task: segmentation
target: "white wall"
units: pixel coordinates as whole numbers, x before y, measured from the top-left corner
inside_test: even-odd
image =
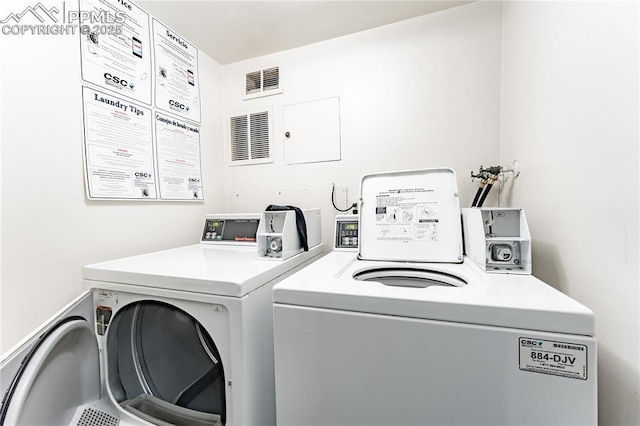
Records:
[[[639,321],[638,184],[639,99],[638,94],[639,58],[638,2],[507,2],[504,6],[503,62],[502,155],[503,159],[518,158],[522,163],[522,174],[515,184],[512,203],[525,208],[532,234],[534,274],[591,308],[595,311],[599,349],[599,415],[601,425],[640,425]]]
[[[84,264],[197,242],[205,213],[223,210],[224,162],[215,154],[221,150],[222,103],[221,66],[200,52],[200,81],[203,101],[201,139],[205,203],[195,203],[91,201],[86,200],[83,176],[81,83],[79,77],[79,44],[77,36],[2,36],[2,165],[2,233],[1,237],[2,263],[0,319],[0,352],[6,351],[82,291],[81,268]],[[10,11],[20,11],[20,2],[12,2]]]
[[[225,108],[230,115],[266,106],[273,107],[275,155],[274,164],[233,167],[227,169],[227,206],[234,211],[260,211],[271,202],[322,208],[324,242],[331,245],[332,221],[336,211],[330,206],[331,184],[347,188],[349,204],[357,199],[361,175],[374,172],[444,166],[452,167],[457,171],[462,205],[470,205],[475,189],[468,175],[482,164],[489,165],[499,160],[499,136],[501,23],[499,2],[471,5],[300,48],[225,66]],[[340,96],[342,161],[291,165],[284,165],[282,115],[282,105]],[[245,73],[275,65],[280,67],[284,94],[246,101],[242,101]],[[346,207],[346,199],[339,200],[339,207]]]
[[[323,207],[325,243],[329,243],[332,211],[329,198],[332,182],[348,189],[350,203],[358,194],[360,176],[369,172],[451,165],[457,171],[462,205],[468,205],[475,191],[467,175],[479,166],[521,160],[522,172],[506,201],[525,208],[533,236],[535,274],[596,311],[599,346],[600,424],[606,425],[639,425],[639,366],[638,145],[639,13],[637,3],[519,2],[480,2],[343,38],[222,67],[201,53],[200,64],[203,106],[202,154],[206,204],[167,203],[87,202],[83,183],[79,68],[76,37],[0,37],[2,69],[1,237],[0,348],[3,352],[80,291],[80,267],[87,263],[194,242],[201,225],[202,213],[214,211],[258,211],[273,202]],[[342,111],[342,161],[291,166],[283,165],[282,138],[282,105],[340,95]],[[275,164],[227,168],[220,139],[228,114],[268,105],[274,107]],[[241,101],[244,72],[274,65],[280,65],[285,94],[253,101]]]

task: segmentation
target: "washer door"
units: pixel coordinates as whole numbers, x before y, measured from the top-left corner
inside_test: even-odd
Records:
[[[143,301],[128,306],[120,310],[111,321],[107,335],[108,384],[114,398],[127,410],[139,416],[162,419],[161,412],[165,412],[168,420],[191,410],[191,415],[204,415],[205,424],[215,424],[215,417],[224,424],[226,417],[225,386],[224,370],[219,352],[207,331],[195,318],[175,306],[153,301]],[[166,412],[173,404],[175,412]],[[142,395],[144,404],[138,404]],[[185,424],[196,424],[190,421]]]
[[[24,358],[4,396],[0,410],[0,425],[56,425],[69,424],[78,406],[100,399],[100,376],[98,347],[93,328],[83,317],[73,316],[60,321],[40,337]]]

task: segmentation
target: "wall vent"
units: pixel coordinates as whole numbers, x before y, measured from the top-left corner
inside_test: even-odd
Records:
[[[269,110],[265,110],[246,114],[232,116],[229,120],[230,136],[231,165],[259,164],[273,162],[271,128],[271,115]]]
[[[246,73],[245,78],[245,99],[253,99],[255,98],[283,93],[281,84],[279,67],[272,67],[265,69]]]

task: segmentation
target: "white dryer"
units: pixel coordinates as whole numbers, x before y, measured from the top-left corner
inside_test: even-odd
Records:
[[[258,258],[256,236],[260,214],[207,218],[200,244],[90,265],[83,268],[83,281],[88,291],[17,346],[0,364],[3,399],[0,424],[113,425],[141,424],[212,425],[256,425],[275,424],[273,355],[272,288],[275,283],[317,259],[322,253],[321,243],[285,260],[275,261]]]
[[[450,170],[429,170],[416,172],[367,176],[363,179],[359,242],[359,253],[337,250],[274,286],[274,317],[277,419],[279,425],[595,425],[597,421],[597,353],[593,312],[531,275],[487,274],[466,257],[457,262],[460,216],[456,206],[455,178]],[[420,262],[422,255],[437,261]],[[362,257],[380,257],[384,260],[366,260]],[[387,241],[393,249],[383,250]]]

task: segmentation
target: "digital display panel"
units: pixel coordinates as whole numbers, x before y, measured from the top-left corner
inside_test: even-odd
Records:
[[[358,248],[358,222],[354,221],[338,221],[337,223],[335,239],[335,248]]]
[[[258,219],[206,219],[205,226],[201,241],[205,242],[224,241],[243,242],[252,243],[256,241],[256,237],[259,221]]]

